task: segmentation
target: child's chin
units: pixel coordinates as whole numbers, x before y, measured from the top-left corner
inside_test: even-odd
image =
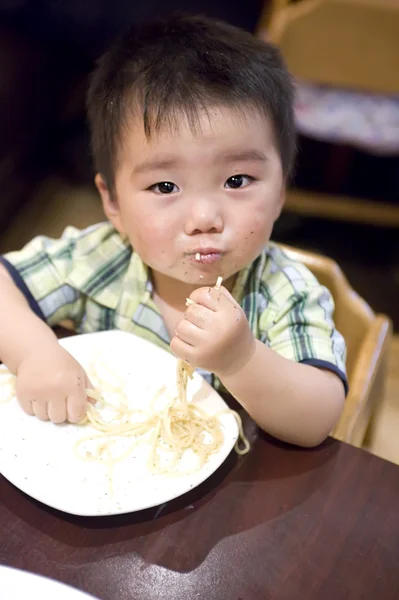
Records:
[[[190,274],[182,276],[182,281],[187,284],[194,285],[199,287],[204,286],[211,286],[215,285],[217,278],[212,274],[196,274],[192,273]]]

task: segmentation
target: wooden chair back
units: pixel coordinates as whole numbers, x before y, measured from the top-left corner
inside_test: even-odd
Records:
[[[271,6],[261,22],[260,28],[267,27],[268,38],[280,47],[291,72],[296,78],[318,84],[328,85],[334,87],[386,94],[399,94],[398,66],[399,48],[399,3],[395,0],[301,0],[295,3],[290,3],[286,0],[272,0]]]
[[[322,284],[328,288],[332,294],[335,304],[334,318],[337,328],[344,337],[347,345],[347,369],[349,384],[349,391],[342,416],[333,433],[336,438],[360,447],[362,444],[378,403],[383,402],[384,383],[389,349],[392,336],[391,321],[384,315],[376,315],[364,300],[354,291],[337,263],[333,260],[317,254],[281,245],[285,252],[289,257],[306,265]]]
[[[274,43],[279,47],[293,76],[297,79],[317,85],[325,85],[335,88],[344,88],[359,92],[387,94],[399,94],[399,0],[300,0],[293,2],[286,0],[267,0],[257,31],[257,35]],[[366,200],[303,190],[293,188],[288,190],[285,210],[306,216],[311,216],[393,227],[399,227],[399,208],[392,203]]]

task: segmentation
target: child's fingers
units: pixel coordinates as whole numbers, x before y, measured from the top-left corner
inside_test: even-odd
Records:
[[[191,364],[190,358],[192,357],[193,347],[180,339],[178,336],[174,336],[171,341],[170,347],[175,356],[188,363]]]
[[[219,289],[221,290],[224,297],[226,299],[232,304],[237,306],[238,308],[240,305],[238,303],[232,295],[226,288],[222,287]]]
[[[79,394],[68,396],[66,404],[67,408],[67,420],[71,423],[78,423],[83,419],[86,414],[87,407],[87,403],[86,392],[81,392],[83,393]]]
[[[183,341],[190,345],[194,345],[198,340],[198,335],[201,331],[196,325],[189,321],[185,319],[181,319],[177,325],[175,331],[176,336]]]
[[[18,401],[23,410],[27,415],[32,416],[35,414],[33,410],[32,402],[30,399],[23,397],[18,397]]]
[[[226,288],[222,287],[219,290],[215,287],[203,287],[195,290],[190,296],[189,300],[197,304],[207,308],[213,312],[217,312],[226,308],[231,307],[231,304],[237,304],[233,297]],[[190,308],[189,304],[188,308]]]
[[[184,314],[184,319],[190,322],[196,326],[201,329],[205,329],[211,324],[212,320],[213,311],[199,304],[194,303],[189,305]]]
[[[189,300],[196,304],[206,308],[216,313],[220,308],[220,300],[222,296],[222,291],[214,288],[209,287],[197,288],[190,296]],[[187,307],[190,308],[190,306]]]
[[[56,424],[64,423],[67,419],[67,414],[66,399],[61,401],[55,402],[53,401],[49,402],[47,410],[50,421]]]
[[[85,374],[85,389],[88,390],[93,390],[97,389],[95,387],[90,380],[86,373]],[[87,401],[92,404],[95,404],[96,400],[93,398],[87,395]]]
[[[49,420],[48,411],[48,407],[47,402],[42,402],[35,399],[32,400],[32,405],[33,411],[35,415],[39,420],[43,421],[47,421]]]

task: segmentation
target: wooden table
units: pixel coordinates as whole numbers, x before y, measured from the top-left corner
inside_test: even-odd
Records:
[[[0,563],[46,575],[87,591],[103,600],[294,600],[399,599],[399,507],[399,469],[394,465],[331,439],[317,449],[303,450],[291,448],[261,435],[256,441],[250,454],[239,459],[232,454],[219,471],[200,487],[166,506],[130,515],[106,518],[82,519],[56,512],[32,500],[0,477]]]

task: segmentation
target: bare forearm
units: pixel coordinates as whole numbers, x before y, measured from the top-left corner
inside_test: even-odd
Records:
[[[344,391],[342,383],[333,373],[285,359],[257,340],[255,353],[247,365],[237,373],[221,378],[224,385],[252,416],[260,427],[278,439],[301,446],[313,446],[322,442],[332,430],[338,419],[343,407],[344,399]]]
[[[11,371],[16,372],[17,368],[24,356],[25,356],[35,348],[37,349],[44,344],[52,343],[56,341],[56,337],[50,328],[44,323],[33,313],[24,297],[15,285],[4,268],[0,264],[0,360],[5,363]]]

